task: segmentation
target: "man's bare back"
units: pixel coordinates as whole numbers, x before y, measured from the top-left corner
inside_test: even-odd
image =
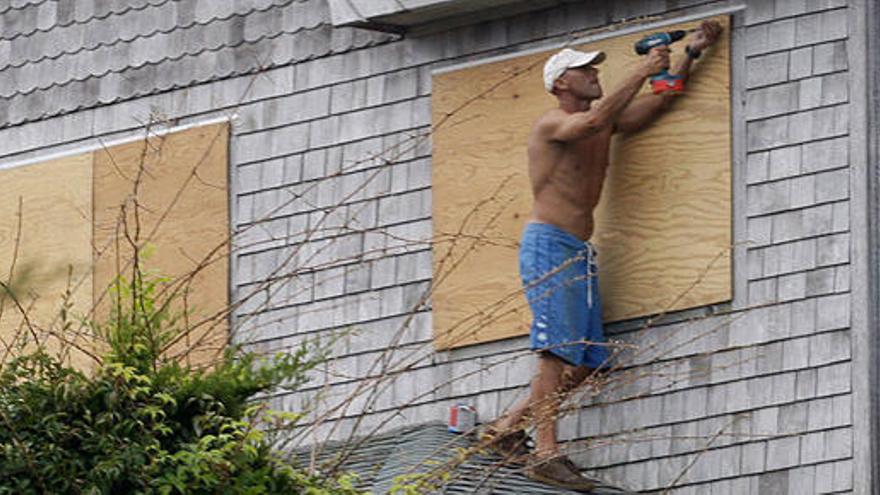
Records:
[[[613,126],[607,126],[595,134],[568,142],[548,140],[541,132],[544,119],[553,118],[553,114],[565,111],[560,109],[553,109],[546,113],[534,127],[528,141],[529,173],[534,200],[531,220],[558,226],[583,240],[588,240],[594,231],[593,211],[598,204],[609,160],[609,150]]]

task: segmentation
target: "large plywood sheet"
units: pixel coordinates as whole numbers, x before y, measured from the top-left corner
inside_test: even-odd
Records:
[[[729,18],[718,17],[726,29],[721,41],[702,60],[690,79],[687,90],[663,116],[637,135],[614,138],[611,166],[597,213],[593,240],[599,251],[601,289],[606,322],[717,303],[731,299],[731,224],[729,70]],[[557,103],[542,89],[542,66],[551,51],[435,75],[433,82],[433,215],[437,241],[434,255],[436,284],[433,301],[436,342],[440,349],[527,334],[530,315],[519,288],[516,243],[532,205],[526,170],[526,139],[534,119]],[[645,32],[612,38],[577,47],[584,50],[603,49],[609,56],[600,67],[600,78],[606,93],[614,89],[619,78],[639,62],[632,46]],[[684,50],[684,42],[673,45],[675,58]],[[696,27],[696,22],[665,28],[685,29]]]
[[[92,217],[91,188],[92,154],[81,155],[0,171],[4,194],[0,195],[0,279],[8,282],[12,267],[11,284],[20,303],[27,308],[28,318],[38,338],[53,350],[59,350],[63,346],[72,352],[68,356],[74,364],[86,366],[86,356],[67,345],[71,343],[88,348],[92,343],[89,335],[75,325],[65,332],[61,330],[59,318],[66,290],[70,289],[71,316],[76,322],[76,315],[86,315],[90,311],[92,299],[91,259]],[[8,344],[22,327],[23,317],[8,297],[3,303],[3,312],[0,321],[0,336]],[[6,349],[3,345],[0,352],[5,355]]]
[[[143,262],[146,268],[178,281],[205,264],[189,286],[188,308],[190,325],[221,314],[228,303],[228,250],[225,245],[229,235],[227,183],[228,143],[228,125],[206,126],[97,151],[95,155],[94,179],[95,257],[95,300],[103,300],[103,314],[107,312],[107,291],[118,273],[119,261],[124,268],[129,262],[133,253],[122,234],[126,220],[131,236],[139,228],[138,240],[153,253]],[[215,322],[205,325],[181,342],[177,349],[201,342],[196,361],[209,360],[225,343],[228,329],[223,318],[218,318]],[[135,221],[133,199],[136,195],[140,222]],[[123,268],[123,274],[130,278],[129,273]]]

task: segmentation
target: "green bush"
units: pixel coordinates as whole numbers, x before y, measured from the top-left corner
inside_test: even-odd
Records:
[[[65,364],[42,348],[22,354],[0,365],[0,493],[97,494],[155,493],[160,494],[356,494],[351,478],[345,476],[325,477],[296,468],[271,448],[267,425],[290,427],[297,415],[267,412],[265,405],[251,400],[254,395],[282,386],[297,387],[305,381],[305,373],[319,361],[305,348],[268,359],[234,349],[228,350],[220,361],[208,369],[193,369],[165,356],[168,345],[181,331],[167,304],[157,304],[155,295],[161,281],[136,276],[134,283],[120,283],[111,317],[105,325],[91,325],[110,347],[101,364],[87,375]]]

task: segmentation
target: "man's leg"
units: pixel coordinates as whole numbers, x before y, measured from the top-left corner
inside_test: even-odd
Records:
[[[567,456],[561,455],[556,436],[557,423],[561,404],[573,390],[589,376],[592,370],[586,367],[577,367],[569,365],[561,359],[549,353],[540,354],[537,374],[532,382],[532,392],[530,406],[536,425],[536,451],[531,463],[526,467],[525,474],[530,478],[557,486],[580,491],[589,491],[596,488],[597,480],[584,476],[579,469]]]
[[[563,383],[562,385],[564,398],[567,398],[571,392],[583,385],[591,379],[595,373],[595,369],[584,366],[575,367],[575,366],[566,365],[563,374]]]
[[[554,386],[554,377],[559,375],[557,380],[561,383],[564,379],[562,370],[557,370],[554,361],[558,362],[564,367],[565,365],[558,358],[546,353],[539,353],[537,370],[531,381],[529,395],[521,399],[507,412],[494,422],[493,426],[500,432],[508,433],[513,431],[525,429],[528,420],[533,418],[527,418],[533,410],[533,404],[541,404],[542,396],[546,394],[545,390],[549,387],[559,388],[558,384]]]
[[[567,366],[561,359],[549,353],[540,353],[538,363],[537,371],[531,383],[531,393],[529,399],[529,406],[535,425],[535,434],[536,456],[540,458],[553,457],[559,455],[559,448],[556,437],[556,427],[563,391],[564,373]]]
[[[540,458],[547,458],[556,456],[560,453],[556,437],[556,421],[565,390],[566,382],[573,382],[570,376],[566,381],[566,368],[573,368],[557,357],[549,353],[543,352],[538,354],[538,363],[536,372],[531,382],[531,387],[529,396],[519,401],[511,410],[495,423],[494,427],[500,432],[509,433],[523,428],[527,415],[531,415],[536,428],[535,436],[536,450],[535,454]]]
[[[532,381],[530,394],[516,403],[508,412],[495,422],[495,427],[501,431],[525,429],[527,417],[531,411],[537,386],[538,394],[542,394],[542,388],[545,384],[547,373],[552,375],[556,371],[542,370],[542,366],[553,368],[550,364],[543,364],[545,354],[539,354],[539,368]],[[587,367],[577,367],[562,363],[562,370],[561,383],[558,387],[559,402],[564,401],[571,392],[587,380],[594,370]],[[552,355],[548,355],[546,359],[560,361]]]
[[[512,430],[525,429],[525,420],[530,411],[531,394],[518,401],[513,407],[494,423],[498,430],[504,432],[508,432]]]
[[[525,430],[530,420],[534,420],[535,403],[535,397],[540,397],[546,389],[554,390],[560,387],[553,385],[553,376],[560,375],[557,380],[561,382],[561,371],[556,371],[550,360],[559,360],[549,354],[539,353],[538,369],[532,379],[529,395],[521,399],[510,409],[506,413],[487,425],[481,439],[489,443],[492,449],[498,453],[507,456],[519,456],[527,453]]]

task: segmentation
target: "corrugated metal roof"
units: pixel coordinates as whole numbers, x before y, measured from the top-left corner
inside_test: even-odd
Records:
[[[234,1],[198,0],[32,0],[13,2],[0,12],[0,128],[169,90],[246,74],[390,41],[395,36],[350,28],[331,28],[326,0],[238,0]]]
[[[474,442],[471,437],[450,433],[444,424],[431,423],[407,427],[357,441],[342,443],[329,443],[321,447],[318,462],[337,462],[342,458],[341,469],[358,474],[361,488],[377,495],[389,493],[396,479],[401,476],[444,470],[451,472],[450,478],[432,493],[453,494],[497,494],[570,495],[583,493],[558,488],[529,479],[524,475],[522,466],[504,464],[499,456],[483,452],[473,452]],[[591,493],[596,495],[629,493],[608,485]],[[454,461],[458,453],[467,450],[466,460],[459,464]],[[305,459],[308,454],[300,452],[299,459]],[[448,469],[450,461],[455,469]]]

